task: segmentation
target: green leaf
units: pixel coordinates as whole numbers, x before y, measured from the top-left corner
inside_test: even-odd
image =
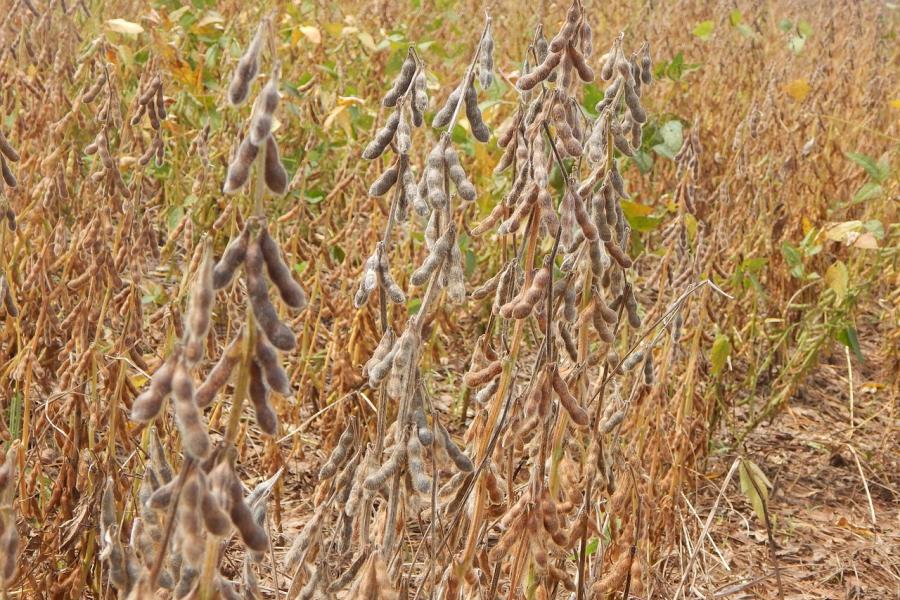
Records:
[[[863,168],[872,180],[878,183],[883,183],[889,175],[889,167],[885,162],[879,163],[873,158],[861,153],[853,152],[848,152],[844,154],[849,159]]]
[[[742,23],[737,25],[737,29],[744,37],[749,38],[755,38],[756,34],[752,28],[746,24]]]
[[[729,14],[729,19],[731,26],[737,27],[741,23],[742,19],[742,14],[740,10],[735,8]]]
[[[802,262],[802,258],[798,250],[786,242],[782,242],[781,251],[786,262],[791,268],[791,275],[796,278],[802,277],[804,273],[804,268]]]
[[[719,333],[716,337],[712,347],[710,359],[713,376],[717,376],[722,370],[731,351],[730,341],[726,335]]]
[[[813,32],[811,25],[805,20],[800,20],[797,25],[797,30],[804,38],[808,38],[812,36]]]
[[[739,467],[739,473],[742,493],[746,496],[761,523],[765,524],[765,515],[769,491],[772,485],[766,476],[756,464],[746,459],[741,459]]]
[[[864,362],[865,359],[860,347],[857,332],[851,325],[838,331],[835,335],[836,340],[851,350],[855,356],[860,362]]]
[[[600,102],[604,97],[604,93],[602,89],[593,84],[588,84],[583,87],[583,98],[582,103],[586,111],[592,114],[595,114],[595,110],[596,104]]]
[[[805,37],[799,35],[795,35],[790,38],[788,42],[788,46],[790,50],[796,54],[799,54],[803,49],[805,45],[806,39]]]
[[[653,160],[651,155],[642,150],[636,150],[634,155],[631,159],[642,174],[648,173],[652,168]]]
[[[830,266],[825,273],[824,280],[828,287],[834,291],[838,303],[842,302],[846,297],[849,283],[849,275],[847,267],[842,261],[838,260]]]
[[[790,31],[793,27],[793,22],[788,19],[781,19],[778,23],[778,27],[782,32],[786,33]]]
[[[712,34],[715,28],[715,23],[711,20],[705,20],[693,28],[692,34],[702,40],[707,40]]]
[[[664,144],[675,154],[680,150],[683,144],[683,126],[681,122],[677,120],[669,120],[658,130],[663,139]]]
[[[853,204],[861,203],[881,196],[883,192],[882,186],[875,182],[869,181],[862,185],[853,196],[852,201]]]

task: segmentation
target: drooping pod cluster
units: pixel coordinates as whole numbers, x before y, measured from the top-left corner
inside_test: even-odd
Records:
[[[406,300],[406,295],[391,275],[387,252],[385,251],[384,242],[378,242],[375,251],[365,262],[364,269],[354,300],[354,306],[359,309],[367,302],[370,295],[373,291],[379,288],[383,289],[390,300],[397,304],[404,304]]]
[[[105,64],[93,84],[82,97],[82,101],[89,104],[95,100],[105,91],[95,118],[100,128],[93,141],[84,148],[84,153],[89,156],[95,155],[100,159],[93,162],[98,168],[91,176],[92,180],[103,184],[108,195],[116,193],[127,199],[131,198],[131,191],[123,179],[118,159],[114,157],[110,141],[115,139],[122,126],[122,120],[120,100],[114,82],[113,65]]]
[[[151,141],[138,159],[138,164],[146,167],[155,156],[156,166],[161,166],[164,160],[165,146],[162,137],[162,123],[167,117],[162,78],[160,74],[148,75],[149,69],[142,76],[137,96],[137,108],[130,121],[132,127],[138,125],[146,113],[153,132]]]
[[[244,187],[249,180],[251,169],[259,154],[260,149],[264,147],[264,158],[261,170],[264,184],[272,193],[282,195],[287,191],[288,175],[281,160],[277,143],[273,135],[274,113],[279,103],[278,80],[278,67],[276,66],[269,81],[263,89],[254,104],[248,133],[238,146],[228,167],[223,192],[227,194],[234,194]]]
[[[259,25],[253,39],[239,60],[232,77],[228,90],[228,100],[233,106],[238,106],[247,100],[251,86],[259,71],[260,65],[260,55],[266,36],[266,31],[269,25],[267,20],[263,20]]]

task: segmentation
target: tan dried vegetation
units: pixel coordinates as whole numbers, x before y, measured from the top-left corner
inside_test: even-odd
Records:
[[[0,22],[0,289],[3,325],[0,329],[0,598],[675,598],[747,592],[888,594],[900,586],[899,566],[877,547],[898,542],[896,407],[898,358],[897,183],[897,9],[885,3],[593,3],[492,3],[421,2],[246,4],[8,1]],[[872,546],[855,554],[853,573],[806,583],[780,549],[794,534],[778,516],[792,464],[773,472],[757,444],[834,364],[845,368],[847,430],[822,432],[859,468],[845,517],[863,505],[866,522],[852,531]],[[728,521],[722,497],[760,537],[765,553],[750,567],[731,555],[713,517]]]

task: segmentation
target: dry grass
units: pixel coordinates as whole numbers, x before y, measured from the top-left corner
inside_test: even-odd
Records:
[[[702,286],[686,300],[679,338],[665,337],[654,355],[656,378],[648,387],[629,374],[620,387],[632,406],[616,435],[607,436],[628,497],[599,496],[591,514],[609,516],[612,526],[587,564],[601,578],[636,540],[642,597],[672,597],[683,579],[683,597],[777,597],[776,564],[786,597],[898,597],[900,576],[896,555],[900,482],[897,476],[898,317],[900,312],[898,257],[898,10],[882,2],[739,2],[725,5],[686,0],[668,3],[586,3],[594,33],[593,67],[621,30],[630,49],[649,39],[658,77],[642,100],[650,117],[641,147],[654,164],[643,174],[633,160],[621,163],[635,205],[629,206],[637,297],[645,324],[656,322],[673,300],[708,277],[733,299]],[[0,206],[14,209],[18,228],[0,232],[0,265],[20,314],[5,313],[0,335],[0,435],[18,463],[13,503],[0,509],[21,535],[17,573],[6,586],[9,598],[113,596],[98,554],[101,500],[108,476],[113,478],[116,513],[127,533],[147,459],[147,434],[127,418],[134,399],[176,343],[206,237],[218,257],[253,208],[251,197],[220,194],[233,147],[250,112],[226,107],[228,78],[264,10],[231,1],[204,8],[127,1],[46,3],[13,0],[0,22],[0,130],[22,157],[11,165],[19,187],[0,191]],[[250,487],[285,469],[268,505],[275,557],[260,564],[266,597],[284,597],[294,573],[283,573],[280,559],[329,492],[315,476],[348,424],[355,422],[360,442],[377,438],[379,398],[360,373],[381,336],[382,318],[401,325],[420,305],[421,293],[381,313],[376,299],[357,310],[352,303],[359,275],[385,229],[390,203],[366,192],[384,168],[359,156],[389,113],[378,105],[413,41],[428,68],[431,117],[461,78],[483,25],[482,5],[439,1],[277,5],[275,22],[283,85],[277,139],[290,179],[286,196],[268,198],[264,211],[311,303],[300,313],[280,312],[297,338],[297,348],[282,357],[294,394],[271,398],[282,425],[275,437],[263,436],[248,412],[234,433],[239,477]],[[488,325],[487,303],[468,300],[459,307],[437,302],[420,360],[433,409],[474,459],[485,433],[469,433],[482,411],[462,382],[475,341]],[[517,101],[512,86],[539,18],[549,35],[557,31],[568,4],[492,4],[497,82],[480,98],[486,122],[495,132],[507,126]],[[502,153],[495,140],[477,145],[465,125],[451,135],[479,199],[457,212],[461,232],[470,231],[508,191],[509,180],[491,173]],[[432,565],[439,575],[452,559],[427,545],[430,513],[405,514],[400,581],[412,594]],[[764,526],[734,477],[716,505],[725,474],[738,457],[758,464],[773,485],[767,505],[777,548],[773,562]],[[157,134],[148,119],[131,126],[141,82],[160,74],[168,113],[159,130],[166,152],[161,166],[139,164]],[[509,248],[491,233],[477,239],[461,233],[468,291],[498,271]],[[243,288],[219,292],[206,354],[217,358],[246,321]],[[397,232],[390,258],[393,275],[403,289],[426,253],[420,223]],[[205,414],[216,441],[226,432],[232,395],[227,392]],[[437,136],[427,127],[413,131],[411,156],[418,174]],[[180,462],[181,439],[171,418],[157,422],[172,461]],[[522,362],[533,366],[542,338],[536,325],[524,328]],[[221,561],[223,574],[240,579],[244,551],[233,545]],[[104,131],[112,163],[84,151]],[[105,101],[123,117],[106,128],[96,115]],[[108,86],[92,104],[80,99],[101,75]],[[480,558],[500,535],[473,533]],[[686,145],[676,161],[671,147],[677,120]],[[702,547],[695,546],[712,506],[716,516]],[[458,563],[468,545],[461,533],[449,549]],[[139,23],[144,31],[124,34],[113,17]],[[375,578],[383,568],[374,557],[361,570]],[[571,447],[564,462],[576,470],[583,462]],[[521,483],[536,462],[523,461]],[[574,575],[577,561],[559,558]],[[527,376],[510,385],[524,392]]]

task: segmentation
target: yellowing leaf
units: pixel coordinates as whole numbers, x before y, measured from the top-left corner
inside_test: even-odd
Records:
[[[829,288],[834,291],[838,302],[842,302],[846,296],[848,287],[849,279],[848,269],[842,261],[837,261],[828,268],[825,274],[824,279]]]
[[[323,123],[323,127],[326,131],[330,129],[334,122],[337,117],[346,109],[347,105],[345,104],[338,104],[328,115]]]
[[[801,220],[802,229],[805,236],[810,233],[809,232],[813,230],[814,226],[812,222],[804,215]]]
[[[319,29],[313,26],[300,26],[299,30],[306,38],[314,44],[320,44],[322,40],[321,33]]]
[[[810,85],[806,79],[800,78],[792,81],[785,85],[783,90],[796,101],[803,101],[808,95],[810,91]]]
[[[635,202],[622,200],[621,205],[624,213],[627,217],[646,216],[652,213],[653,209],[652,207],[640,204]]]
[[[698,224],[696,218],[690,213],[686,212],[683,216],[684,224],[686,228],[688,236],[688,241],[692,244],[696,236],[698,228]]]
[[[114,19],[106,20],[106,27],[111,31],[127,35],[137,35],[143,33],[144,29],[139,24],[128,21],[124,19],[116,18]]]
[[[373,36],[367,32],[360,31],[357,36],[360,42],[367,50],[374,53],[377,49]]]
[[[900,109],[900,99],[893,99],[889,101],[889,105],[893,108],[898,109]]]
[[[855,240],[862,226],[862,222],[858,220],[853,220],[834,225],[825,230],[825,235],[829,240],[836,241],[848,244]]]
[[[747,497],[760,521],[765,525],[765,513],[768,502],[768,493],[772,485],[766,476],[756,464],[746,459],[742,459],[739,466],[739,474],[742,493]]]
[[[730,341],[726,335],[720,333],[717,335],[713,344],[710,358],[712,374],[715,376],[721,372],[731,351]]]
[[[853,246],[857,248],[864,249],[877,249],[878,245],[876,237],[871,233],[867,232],[862,234],[853,242]]]

